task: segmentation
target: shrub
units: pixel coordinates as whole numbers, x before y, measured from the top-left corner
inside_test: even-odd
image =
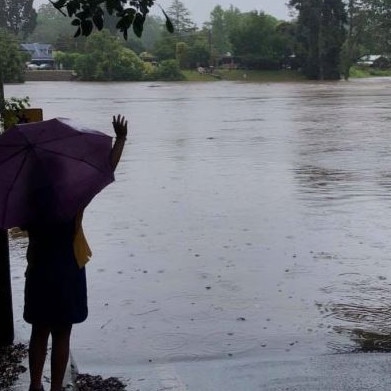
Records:
[[[154,72],[150,75],[153,80],[174,81],[180,81],[185,79],[185,78],[180,69],[176,60],[166,60],[161,62]]]

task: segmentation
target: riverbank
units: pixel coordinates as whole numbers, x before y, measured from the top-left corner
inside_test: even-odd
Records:
[[[220,80],[237,81],[260,82],[288,82],[309,81],[300,72],[293,70],[264,71],[254,70],[218,70],[213,74],[199,74],[199,72],[191,70],[192,71],[182,71],[187,81],[205,81]],[[352,67],[350,74],[351,79],[379,77],[391,77],[391,70],[387,69],[382,69],[367,67]]]
[[[308,81],[300,72],[292,70],[267,71],[249,70],[230,70],[222,69],[217,70],[213,73],[205,73],[201,74],[195,70],[186,70],[182,71],[186,81],[192,82],[203,81],[216,81],[220,80],[257,82],[261,83],[274,82],[287,82]],[[77,79],[73,70],[31,70],[25,72],[25,81],[71,81]],[[351,78],[357,78],[380,77],[391,76],[391,71],[372,68],[353,67],[351,71]]]
[[[305,81],[306,79],[303,75],[296,71],[290,70],[269,71],[247,70],[240,69],[234,70],[220,69],[211,74],[207,73],[201,74],[197,71],[189,70],[182,71],[187,81],[205,81],[220,80],[237,81],[260,82],[286,82]]]
[[[25,75],[25,81],[72,81],[75,77],[74,71],[70,70],[26,70]]]
[[[193,82],[198,81],[213,81],[220,80],[239,81],[262,82],[276,82],[295,81],[306,80],[301,74],[296,71],[290,71],[286,70],[280,71],[258,71],[236,70],[218,70],[212,74],[209,73],[201,74],[197,71],[189,70],[182,71],[185,77],[185,80]],[[71,70],[31,70],[25,72],[25,81],[70,81],[75,79],[75,73]]]

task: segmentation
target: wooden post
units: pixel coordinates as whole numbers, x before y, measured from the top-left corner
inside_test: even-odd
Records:
[[[12,344],[14,340],[14,328],[13,315],[12,298],[11,281],[10,266],[9,251],[8,234],[7,230],[0,229],[0,346],[4,346]],[[5,109],[4,88],[2,67],[0,61],[0,114],[3,114]]]
[[[12,344],[14,340],[14,326],[13,317],[12,296],[11,283],[10,264],[9,253],[8,234],[7,230],[0,229],[0,346],[4,346]]]

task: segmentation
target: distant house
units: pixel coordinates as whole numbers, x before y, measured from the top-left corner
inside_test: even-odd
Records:
[[[51,44],[31,43],[21,44],[21,49],[29,54],[30,58],[29,63],[34,64],[39,66],[45,64],[47,64],[54,68],[53,48]]]
[[[240,61],[238,57],[233,56],[230,52],[228,52],[222,56],[221,57],[219,60],[219,67],[232,70],[233,69],[237,69],[239,66]]]
[[[143,52],[139,54],[140,59],[145,62],[151,63],[153,65],[157,65],[158,61],[157,62],[157,57],[147,52]]]
[[[389,56],[385,55],[362,55],[357,61],[357,65],[367,66],[371,67],[380,68],[389,68],[390,66],[390,60]]]

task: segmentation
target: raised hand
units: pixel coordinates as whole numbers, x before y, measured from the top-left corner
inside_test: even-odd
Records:
[[[118,115],[116,116],[118,117],[113,116],[113,122],[112,122],[115,133],[117,138],[120,139],[126,139],[128,130],[127,127],[128,122],[127,121],[124,116]]]

